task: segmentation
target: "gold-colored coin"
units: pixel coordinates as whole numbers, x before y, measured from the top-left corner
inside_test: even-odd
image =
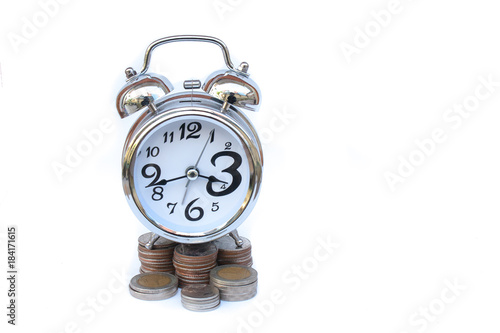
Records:
[[[258,278],[258,274],[256,270],[252,268],[242,265],[238,265],[232,264],[230,265],[218,266],[211,270],[210,275],[211,280],[213,284],[219,285],[234,286],[241,286],[250,284],[255,282]]]
[[[150,288],[155,288],[162,287],[169,284],[172,281],[171,278],[165,275],[156,274],[153,274],[149,275],[141,276],[137,281],[137,283],[145,287]]]
[[[129,288],[139,293],[153,294],[167,292],[177,290],[178,280],[174,275],[168,273],[156,272],[148,272],[146,273],[138,274],[131,279]]]
[[[231,267],[223,267],[218,271],[218,275],[223,278],[229,280],[241,280],[250,277],[251,273],[248,269],[247,267],[233,266],[229,266]]]

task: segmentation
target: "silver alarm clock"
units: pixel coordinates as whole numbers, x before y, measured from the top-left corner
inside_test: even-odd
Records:
[[[119,115],[123,118],[138,112],[142,113],[131,128],[125,142],[122,158],[122,174],[123,188],[130,207],[140,221],[155,234],[179,243],[204,243],[230,234],[239,242],[236,230],[251,212],[258,198],[262,179],[263,159],[262,147],[257,132],[245,113],[258,111],[261,98],[259,87],[249,78],[247,62],[236,68],[232,65],[228,49],[221,40],[210,36],[183,35],[163,38],[155,41],[147,48],[142,70],[138,73],[130,67],[126,69],[127,82],[118,94],[117,105]],[[164,76],[148,72],[152,51],[160,45],[179,41],[206,42],[217,45],[221,48],[227,69],[214,72],[202,83],[197,80],[186,80],[180,88],[175,88]]]

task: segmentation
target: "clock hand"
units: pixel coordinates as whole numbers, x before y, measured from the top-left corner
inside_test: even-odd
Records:
[[[207,146],[215,130],[214,128],[209,134],[209,136],[203,148],[201,153],[200,154],[196,163],[195,164],[194,168],[196,169]]]
[[[167,179],[163,179],[153,184],[151,184],[145,187],[159,186],[163,186],[167,184],[169,182],[175,181],[180,179],[188,177],[185,175],[183,176],[182,176],[166,180]]]
[[[199,175],[199,177],[207,179],[211,181],[212,182],[218,182],[226,184],[227,184],[229,183],[218,179],[214,176],[209,176],[209,177],[201,175]]]
[[[206,142],[195,164],[193,168],[189,168],[189,169],[186,176],[187,178],[188,174],[194,170],[196,170],[196,176],[197,178],[198,176],[197,171],[197,167],[206,148],[212,137],[214,133],[215,129],[211,129],[213,130],[210,132]],[[188,188],[191,182],[191,180],[189,176],[185,188],[187,189],[186,190],[184,194],[183,199],[181,204],[184,205],[186,196],[188,191]]]
[[[186,196],[188,191],[188,185],[190,184],[190,180],[189,179],[186,185],[186,190],[183,197],[181,204],[182,205],[184,205]]]
[[[166,182],[165,183],[165,184],[169,182],[175,181],[180,179],[188,177],[186,176],[188,175],[183,175],[185,176],[182,176],[174,178],[167,180],[161,180]]]

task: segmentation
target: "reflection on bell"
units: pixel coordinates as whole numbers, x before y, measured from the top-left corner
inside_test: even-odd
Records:
[[[260,96],[260,91],[255,82],[246,76],[231,70],[227,71],[221,70],[213,73],[208,77],[202,89],[212,96],[222,101],[247,110],[254,111],[258,111],[261,97]]]
[[[132,74],[128,68],[126,72],[129,80],[120,91],[117,98],[117,109],[121,118],[124,118],[144,108],[146,108],[149,103],[155,101],[164,96],[173,90],[173,86],[168,79],[160,75],[152,73],[135,75],[135,70]]]

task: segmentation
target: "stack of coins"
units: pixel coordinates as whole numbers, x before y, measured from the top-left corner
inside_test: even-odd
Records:
[[[209,285],[194,284],[184,287],[181,292],[181,297],[182,305],[187,309],[193,311],[209,311],[214,309],[218,307],[220,303],[219,290],[213,286]]]
[[[253,268],[241,265],[226,265],[222,266],[219,266],[213,269],[210,273],[210,283],[220,290],[220,299],[227,301],[241,301],[249,299],[255,296],[257,292],[257,271]]]
[[[134,297],[143,300],[163,300],[171,297],[176,294],[178,287],[178,280],[174,275],[166,273],[142,273],[133,277],[129,285],[130,294]]]
[[[179,280],[179,286],[182,287],[193,284],[208,284],[210,280],[210,271],[216,266],[217,252],[217,248],[211,241],[210,243],[196,244],[181,244],[176,246],[175,249],[173,259],[173,264],[175,268],[175,273]]]
[[[227,235],[219,239],[214,242],[218,249],[218,255],[217,262],[219,266],[223,265],[236,264],[251,267],[253,263],[251,252],[251,244],[249,240],[244,237],[239,237],[243,242],[242,246],[238,247],[234,239]]]
[[[149,232],[140,236],[138,240],[139,243],[138,250],[139,259],[141,263],[140,273],[159,272],[164,272],[174,274],[173,256],[174,248],[178,244],[160,236],[154,243],[151,249],[147,249],[146,246],[151,239],[153,233]]]

